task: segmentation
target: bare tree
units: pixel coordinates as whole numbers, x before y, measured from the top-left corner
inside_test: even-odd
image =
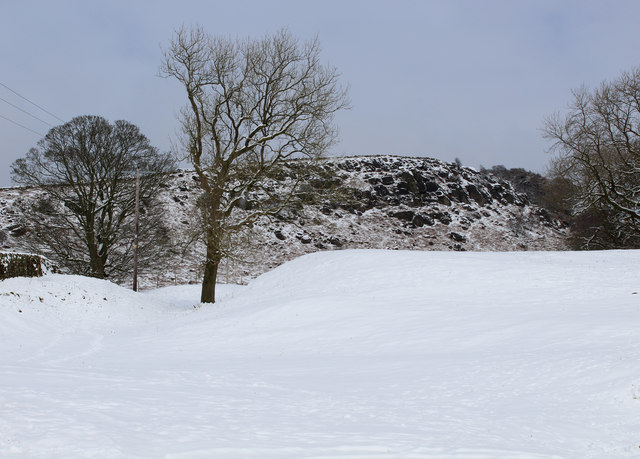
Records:
[[[166,245],[162,243],[166,235],[155,200],[156,192],[174,165],[170,155],[159,153],[136,126],[126,121],[117,121],[112,124],[99,116],[79,116],[63,125],[52,128],[25,157],[14,162],[12,166],[12,177],[17,184],[42,188],[45,197],[35,202],[25,203],[29,208],[25,215],[31,228],[29,241],[32,247],[72,271],[100,278],[111,277],[118,279],[130,272],[134,239],[135,183],[134,178],[136,168],[146,171],[140,182],[140,199],[144,206],[141,220],[140,249],[141,260],[156,258]]]
[[[294,157],[318,158],[336,141],[337,132],[333,124],[334,113],[348,106],[346,89],[339,86],[337,69],[320,63],[320,48],[318,39],[302,44],[285,30],[258,40],[234,40],[208,35],[201,27],[178,29],[165,53],[160,75],[177,79],[185,89],[188,102],[181,115],[184,148],[198,176],[202,194],[200,205],[203,234],[206,250],[201,302],[215,302],[215,285],[218,269],[233,235],[262,216],[275,214],[292,195],[298,181],[293,173],[288,175],[289,180],[276,185],[276,178],[283,178],[283,162]],[[244,213],[233,212],[241,207]]]
[[[640,242],[640,69],[636,69],[611,82],[603,82],[599,88],[591,92],[583,88],[573,92],[574,99],[566,116],[555,115],[547,120],[544,130],[546,137],[554,142],[552,150],[555,154],[551,169],[552,175],[569,181],[572,186],[571,203],[574,215],[590,215],[582,222],[592,222],[591,231],[585,237],[585,245],[593,246],[597,240],[606,241],[607,246],[637,246]],[[606,237],[600,238],[597,233],[606,233]]]

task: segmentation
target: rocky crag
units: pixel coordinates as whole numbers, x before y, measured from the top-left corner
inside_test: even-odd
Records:
[[[541,208],[530,204],[525,195],[515,192],[510,183],[494,176],[434,159],[387,156],[334,158],[323,160],[319,165],[321,177],[302,183],[297,199],[275,218],[260,220],[236,242],[235,256],[227,261],[220,271],[220,281],[242,283],[290,259],[318,250],[367,249],[481,251],[566,250],[568,231],[563,223]],[[183,247],[193,224],[193,207],[199,192],[197,178],[192,171],[178,171],[172,175],[162,192],[161,198],[166,208],[167,221],[176,247]],[[151,286],[200,281],[202,247],[196,242],[184,250],[175,250],[175,256],[152,267],[141,267],[141,286]],[[4,250],[23,250],[25,236],[30,229],[22,223],[16,204],[16,199],[36,199],[40,190],[9,188],[0,190],[0,246]],[[294,175],[299,163],[291,165],[288,174]]]

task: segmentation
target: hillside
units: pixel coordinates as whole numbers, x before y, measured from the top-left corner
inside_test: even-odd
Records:
[[[432,458],[582,458],[617,459],[637,457],[639,440],[640,356],[636,330],[640,314],[638,262],[639,251],[495,253],[344,250],[312,254],[287,263],[244,286],[222,285],[217,304],[194,308],[199,298],[198,286],[170,287],[138,294],[105,281],[74,276],[50,275],[34,279],[15,278],[0,282],[0,401],[0,456],[11,458],[38,457],[137,457],[294,459],[307,458]]]
[[[241,283],[298,256],[315,251],[358,248],[383,249],[483,251],[561,250],[566,247],[566,228],[542,209],[529,204],[525,195],[516,193],[509,182],[435,159],[382,156],[334,158],[320,162],[323,177],[301,184],[301,197],[275,219],[261,221],[236,242],[236,258],[227,262],[221,269],[221,282]],[[199,281],[202,249],[196,243],[182,256],[182,246],[189,237],[193,219],[193,205],[198,195],[197,177],[190,171],[180,171],[172,175],[161,195],[177,255],[152,267],[141,267],[142,285],[147,287]],[[24,235],[30,230],[22,223],[15,205],[16,199],[36,199],[39,191],[11,188],[0,190],[0,246],[5,250],[24,250]],[[294,162],[290,168],[291,176],[301,164]]]

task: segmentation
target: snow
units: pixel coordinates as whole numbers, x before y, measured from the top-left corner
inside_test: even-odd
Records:
[[[107,282],[75,276],[49,275],[35,279],[10,279],[0,282],[0,457],[343,458],[638,458],[640,439],[640,343],[637,332],[640,316],[640,251],[479,253],[346,250],[311,254],[291,261],[243,286],[220,285],[217,304],[198,306],[199,286],[179,286],[135,293]]]
[[[319,250],[342,249],[513,251],[565,250],[568,245],[568,231],[565,224],[552,218],[539,207],[527,204],[525,196],[514,193],[512,185],[496,178],[434,159],[390,156],[326,158],[319,163],[328,175],[341,182],[342,189],[329,192],[310,183],[302,184],[301,189],[314,189],[320,198],[316,203],[297,202],[280,214],[285,218],[260,218],[249,231],[237,235],[230,246],[233,255],[223,262],[219,271],[221,280],[227,283],[244,283],[292,259]],[[138,268],[138,282],[142,289],[200,281],[206,250],[201,240],[193,243],[194,229],[199,219],[196,204],[201,191],[194,171],[180,170],[170,176],[157,196],[165,209],[164,217],[172,243],[172,253],[168,258],[155,260],[153,265],[141,262]],[[0,246],[5,250],[29,250],[28,225],[22,216],[25,208],[43,198],[44,192],[36,188],[0,189]],[[421,177],[422,181],[436,187],[436,191],[407,193],[400,185],[406,182],[408,176]],[[424,226],[396,217],[398,213],[418,214]],[[487,200],[482,205],[466,189],[471,185]],[[245,211],[237,209],[233,218],[246,218]],[[295,180],[291,177],[281,183],[286,188]],[[451,233],[462,235],[464,239],[452,240]],[[285,190],[275,186],[277,194]]]

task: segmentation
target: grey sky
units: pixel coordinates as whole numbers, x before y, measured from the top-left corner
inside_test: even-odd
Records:
[[[351,87],[352,109],[337,116],[342,140],[332,154],[394,154],[433,157],[449,161],[459,156],[465,166],[500,165],[543,171],[549,159],[540,131],[544,118],[568,105],[573,90],[583,84],[592,87],[618,76],[622,71],[640,65],[640,2],[633,1],[301,1],[86,1],[0,1],[0,41],[2,45],[0,81],[66,121],[77,115],[96,114],[112,120],[125,119],[139,126],[155,146],[167,151],[177,126],[176,114],[186,100],[177,82],[156,77],[161,58],[161,49],[178,26],[199,23],[209,32],[236,37],[259,36],[287,27],[302,39],[319,35],[325,59],[340,70],[343,82]],[[38,142],[39,136],[0,118],[0,186],[10,185],[9,165]],[[0,100],[0,114],[44,135],[49,127]],[[55,125],[60,123],[0,86],[0,97]]]

